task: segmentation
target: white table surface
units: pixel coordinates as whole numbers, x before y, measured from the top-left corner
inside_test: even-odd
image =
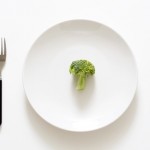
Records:
[[[0,0],[0,37],[6,37],[8,53],[7,58],[7,62],[3,71],[3,124],[0,128],[0,150],[25,150],[29,149],[44,150],[149,150],[150,148],[150,97],[150,17],[150,0],[66,0]],[[126,41],[132,50],[136,60],[139,74],[139,81],[137,91],[134,99],[131,105],[124,115],[115,122],[105,128],[91,132],[85,133],[74,133],[58,129],[44,122],[34,111],[28,102],[24,92],[22,81],[22,72],[25,58],[32,44],[40,34],[48,28],[55,24],[70,19],[88,19],[98,21],[106,25],[111,27],[121,35]]]

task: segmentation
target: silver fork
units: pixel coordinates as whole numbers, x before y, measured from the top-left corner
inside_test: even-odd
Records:
[[[1,38],[1,44],[0,59],[0,126],[2,123],[2,70],[6,61],[6,43],[5,38]]]

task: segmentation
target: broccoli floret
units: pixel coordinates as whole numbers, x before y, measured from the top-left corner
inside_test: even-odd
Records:
[[[69,68],[70,73],[77,77],[77,82],[76,89],[79,90],[83,90],[85,87],[86,79],[89,75],[93,75],[95,72],[95,68],[93,64],[87,60],[75,60],[77,61],[73,61],[70,66],[70,70]]]

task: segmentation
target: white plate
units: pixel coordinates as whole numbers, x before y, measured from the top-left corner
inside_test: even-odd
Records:
[[[46,31],[35,41],[28,54],[25,63],[23,74],[23,83],[26,94],[30,103],[36,112],[47,122],[59,128],[71,131],[89,131],[101,128],[108,125],[116,120],[123,114],[130,104],[135,94],[137,83],[137,70],[133,56],[128,46],[125,42],[116,32],[104,25],[96,22],[85,20],[72,20],[70,21],[66,21],[56,25]],[[78,59],[86,59],[91,61],[95,66],[96,72],[94,76],[88,78],[86,89],[83,91],[77,91],[75,88],[75,82],[72,76],[69,72],[69,69],[71,62]]]

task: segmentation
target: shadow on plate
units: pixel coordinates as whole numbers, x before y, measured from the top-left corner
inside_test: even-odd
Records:
[[[74,99],[78,108],[81,110],[85,109],[90,103],[92,99],[92,97],[94,94],[95,83],[95,79],[94,76],[89,76],[86,80],[86,85],[84,91],[82,90],[77,90],[76,87],[77,82],[77,78],[74,78],[73,76],[72,82],[74,82],[70,85],[73,87],[71,87],[71,91],[73,96],[72,96]]]
[[[120,142],[124,139],[125,135],[129,133],[131,130],[136,117],[135,117],[138,105],[138,96],[137,92],[130,106],[124,114],[117,120],[113,123],[106,127],[93,131],[80,133],[74,132],[65,131],[57,128],[51,125],[46,122],[41,118],[37,114],[32,108],[29,103],[26,97],[25,98],[26,107],[27,113],[31,127],[34,132],[41,140],[43,142],[53,149],[58,150],[94,150],[104,149],[103,150],[109,149],[113,149],[113,147],[117,146],[118,142]]]

